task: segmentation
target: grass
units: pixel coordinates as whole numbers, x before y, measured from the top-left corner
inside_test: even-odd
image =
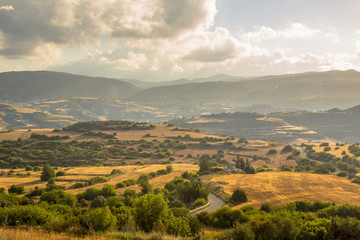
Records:
[[[75,236],[63,233],[48,232],[43,230],[28,228],[0,228],[0,240],[101,240],[118,239],[129,240],[133,239],[140,240],[161,239],[166,240],[172,240],[181,239],[173,236],[164,235],[159,233],[151,233],[147,234],[139,232],[110,232],[105,235],[88,235],[83,237]]]
[[[268,202],[275,205],[282,205],[292,201],[303,200],[313,201],[318,200],[326,202],[333,202],[339,204],[343,204],[348,203],[360,206],[360,200],[359,196],[360,192],[360,186],[349,181],[349,180],[332,175],[325,175],[306,173],[284,172],[265,172],[253,175],[235,174],[221,176],[215,177],[210,179],[210,182],[218,182],[222,187],[225,193],[232,194],[233,189],[237,187],[245,190],[248,195],[249,202],[236,206],[238,208],[247,205],[252,205],[259,208],[263,202]]]
[[[329,153],[335,156],[336,157],[342,158],[345,155],[342,155],[342,152],[345,151],[348,156],[354,157],[354,155],[349,152],[348,148],[350,145],[339,146],[331,145],[333,146],[328,146],[332,149],[331,150],[326,152]],[[314,146],[313,149],[314,150],[317,152],[321,152],[325,150],[324,149],[325,147]],[[338,148],[336,151],[335,148]]]

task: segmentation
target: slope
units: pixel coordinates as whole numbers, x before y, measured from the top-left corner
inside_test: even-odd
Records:
[[[1,99],[6,99],[10,100],[19,99],[57,98],[76,97],[117,98],[125,98],[130,96],[139,91],[139,89],[133,85],[123,81],[113,79],[96,77],[90,77],[57,72],[39,71],[33,72],[8,72],[0,74],[0,93]]]

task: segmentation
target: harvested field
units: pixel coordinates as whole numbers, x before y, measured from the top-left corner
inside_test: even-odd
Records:
[[[215,177],[210,179],[210,182],[218,182],[227,194],[232,194],[233,189],[237,187],[245,190],[248,194],[249,202],[237,206],[234,208],[239,208],[246,205],[252,205],[258,207],[260,207],[262,203],[267,202],[276,205],[282,205],[292,201],[303,200],[313,201],[318,200],[326,202],[333,202],[339,204],[343,204],[348,203],[360,206],[360,185],[352,183],[346,179],[331,175],[325,175],[306,173],[284,172],[265,172],[252,175],[234,174]]]
[[[147,165],[143,166],[133,166],[111,167],[96,167],[72,168],[67,172],[76,173],[81,173],[80,178],[84,179],[83,177],[87,174],[104,173],[104,176],[111,173],[112,169],[120,169],[123,173],[114,177],[110,178],[109,182],[96,184],[85,188],[82,188],[69,190],[67,191],[75,194],[83,192],[90,187],[100,188],[107,184],[115,185],[118,183],[131,178],[136,179],[143,174],[147,174],[151,172],[155,172],[158,170],[165,169],[167,165]],[[174,177],[179,176],[185,171],[192,172],[196,172],[200,168],[196,165],[184,164],[172,164],[173,172],[169,174],[156,177],[150,180],[150,182],[154,188],[159,187],[161,188],[165,186],[165,184],[172,180]],[[140,188],[136,185],[128,187],[131,189],[140,190]],[[59,178],[60,179],[66,177],[76,178],[76,174]],[[123,192],[126,188],[118,189],[118,192]],[[93,177],[91,174],[88,178],[89,179]]]

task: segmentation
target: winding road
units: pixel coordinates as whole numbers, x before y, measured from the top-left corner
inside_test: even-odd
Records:
[[[225,205],[225,202],[220,198],[214,194],[213,193],[209,193],[208,199],[209,203],[210,203],[208,207],[205,208],[198,211],[194,211],[196,215],[197,214],[205,211],[208,212],[212,212],[220,208]]]

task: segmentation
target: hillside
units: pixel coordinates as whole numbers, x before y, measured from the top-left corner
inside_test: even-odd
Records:
[[[271,76],[255,78],[248,80],[229,82],[217,82],[191,83],[172,86],[163,86],[146,89],[129,98],[130,100],[149,105],[167,107],[175,105],[183,105],[206,104],[213,103],[236,107],[247,107],[256,104],[266,104],[277,107],[314,110],[329,109],[334,107],[343,108],[347,108],[355,105],[360,102],[360,97],[358,93],[360,90],[360,73],[353,70],[347,71],[337,71],[308,73],[289,75]]]
[[[346,179],[335,176],[317,174],[286,172],[276,172],[272,173],[259,173],[255,175],[229,175],[210,178],[209,182],[216,183],[223,188],[226,193],[231,195],[233,190],[237,187],[244,189],[249,194],[249,202],[235,207],[238,208],[249,205],[260,207],[262,203],[267,202],[276,205],[283,205],[290,202],[302,200],[313,201],[317,200],[327,202],[333,202],[339,204],[349,203],[356,205],[360,205],[360,200],[358,196],[360,193],[360,186]]]
[[[237,113],[227,113],[207,115],[191,118],[183,118],[175,119],[169,122],[181,127],[188,128],[195,128],[208,133],[229,135],[239,137],[244,137],[250,139],[258,139],[271,140],[285,142],[295,142],[300,139],[315,140],[325,138],[322,136],[308,128],[290,124],[279,117],[270,116],[256,113],[245,113],[239,112]]]
[[[269,117],[273,117],[280,118],[289,123],[299,126],[303,126],[317,132],[323,136],[334,139],[341,142],[345,142],[352,143],[360,141],[360,105],[343,110],[336,109],[332,109],[327,111],[313,112],[304,111],[300,112],[289,112],[268,114]]]
[[[98,77],[90,77],[57,72],[38,71],[34,72],[8,72],[0,74],[0,98],[8,100],[34,99],[55,98],[80,97],[113,98],[119,99],[128,97],[139,91],[139,88],[126,82],[118,80]]]

